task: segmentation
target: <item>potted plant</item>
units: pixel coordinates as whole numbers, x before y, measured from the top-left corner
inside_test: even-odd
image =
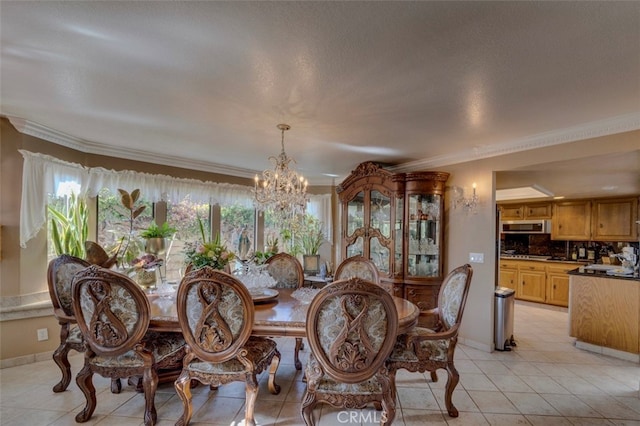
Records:
[[[299,241],[303,254],[303,265],[305,273],[316,274],[320,271],[320,261],[319,250],[324,240],[324,232],[322,222],[315,218],[309,215],[306,215],[299,232]]]
[[[195,270],[205,266],[209,266],[215,269],[222,270],[226,272],[230,272],[230,268],[229,263],[235,259],[234,253],[228,250],[226,246],[221,242],[219,233],[213,240],[207,241],[204,226],[199,217],[198,222],[202,238],[202,242],[190,243],[186,243],[186,248],[185,252],[186,262],[191,265]]]
[[[146,240],[145,252],[157,255],[163,253],[166,248],[166,239],[172,236],[176,233],[176,229],[168,224],[168,222],[165,222],[159,227],[156,222],[152,221],[149,227],[141,232],[139,235]]]
[[[72,192],[68,197],[64,206],[57,208],[51,204],[47,206],[51,219],[51,237],[56,255],[67,254],[80,258],[84,258],[86,254],[84,242],[86,241],[88,233],[88,212],[85,200]]]

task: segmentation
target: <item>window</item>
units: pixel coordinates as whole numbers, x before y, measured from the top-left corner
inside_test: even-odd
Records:
[[[208,204],[198,204],[187,199],[179,203],[167,203],[167,221],[172,227],[176,228],[177,232],[169,243],[165,257],[165,262],[166,280],[179,282],[184,272],[185,262],[184,255],[185,243],[190,243],[202,240],[201,231],[198,222],[198,217],[202,221],[207,239],[211,238],[210,207]]]
[[[140,238],[136,238],[137,234],[148,227],[153,219],[153,203],[140,198],[135,205],[146,205],[143,212],[136,218],[132,222],[130,212],[122,206],[120,194],[114,194],[108,190],[104,189],[99,193],[98,200],[98,212],[97,231],[98,244],[106,250],[108,254],[113,254],[117,249],[125,253],[125,261],[130,261],[144,252],[144,240]]]
[[[88,229],[88,214],[85,200],[79,197],[80,189],[80,184],[74,181],[66,181],[59,184],[55,194],[49,194],[47,199],[48,221],[47,229],[48,233],[47,255],[49,260],[60,254],[69,254],[81,258],[85,257],[84,243],[87,237]]]
[[[255,245],[256,239],[255,222],[255,209],[235,205],[221,207],[221,213],[220,234],[221,240],[227,247],[230,251],[234,252],[239,260],[247,259],[256,250]]]

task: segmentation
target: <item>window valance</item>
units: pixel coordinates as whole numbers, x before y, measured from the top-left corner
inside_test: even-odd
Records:
[[[194,179],[178,178],[166,175],[144,173],[128,170],[118,171],[97,167],[86,167],[77,163],[67,162],[48,155],[19,150],[24,159],[22,182],[20,237],[21,247],[26,247],[26,243],[38,233],[46,221],[46,207],[48,194],[55,194],[60,183],[74,181],[80,184],[80,196],[89,197],[96,197],[101,190],[105,188],[116,194],[118,187],[130,191],[139,188],[145,199],[153,202],[162,201],[177,203],[189,197],[191,201],[201,203],[253,207],[252,187],[234,184],[202,181]],[[310,196],[309,211],[313,213],[331,229],[331,199],[330,194]]]

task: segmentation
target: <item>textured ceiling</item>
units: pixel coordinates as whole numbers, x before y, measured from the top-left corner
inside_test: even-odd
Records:
[[[330,174],[339,181],[361,161],[370,160],[413,167],[431,166],[577,139],[585,134],[593,136],[640,128],[640,2],[106,2],[2,1],[0,5],[1,75],[1,114],[23,121],[34,132],[51,133],[59,139],[91,152],[248,176],[268,166],[267,157],[280,152],[280,135],[275,126],[282,121],[293,127],[285,136],[285,149],[312,183],[326,183]]]

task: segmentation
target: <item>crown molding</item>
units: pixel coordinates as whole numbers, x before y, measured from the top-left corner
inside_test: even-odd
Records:
[[[425,170],[487,158],[567,143],[587,139],[631,131],[640,129],[640,111],[567,128],[547,132],[519,139],[492,145],[476,146],[473,150],[460,152],[413,161],[389,167],[387,169],[396,172],[407,172],[419,170]]]
[[[147,151],[120,147],[116,148],[79,138],[57,131],[46,126],[17,117],[6,116],[14,127],[21,133],[35,137],[88,154],[101,155],[169,166],[187,169],[227,175],[252,179],[257,171],[203,161],[180,158]]]
[[[384,168],[393,172],[409,172],[430,169],[477,160],[556,145],[640,129],[640,110],[632,113],[567,128],[546,132],[536,135],[492,145],[478,146],[471,150],[416,160]],[[89,154],[102,155],[207,172],[252,179],[257,171],[214,163],[169,156],[146,151],[120,147],[116,148],[75,137],[18,117],[6,115],[10,122],[19,132]],[[332,180],[328,178],[325,182],[314,182],[315,185],[330,185]]]

